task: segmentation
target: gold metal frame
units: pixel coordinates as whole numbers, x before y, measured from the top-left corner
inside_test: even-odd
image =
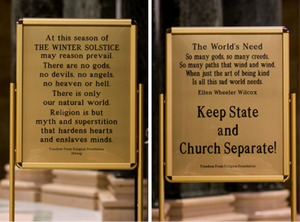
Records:
[[[284,170],[285,180],[287,180],[290,174],[290,123],[291,119],[290,108],[289,100],[290,102],[290,89],[289,58],[289,34],[286,29],[283,29],[283,118],[284,134],[283,138],[284,142]]]
[[[282,182],[287,180],[289,176],[289,171],[290,155],[289,151],[290,147],[289,143],[290,141],[290,130],[289,91],[289,32],[283,27],[220,27],[216,28],[210,27],[205,27],[201,28],[195,27],[175,27],[167,30],[166,37],[166,99],[165,97],[166,105],[165,130],[166,146],[165,150],[166,160],[165,165],[166,172],[165,177],[168,182],[268,182]],[[199,33],[204,34],[276,34],[280,34],[284,37],[282,38],[283,58],[283,73],[282,77],[283,91],[282,95],[283,101],[283,144],[284,148],[283,155],[283,175],[240,175],[238,176],[234,175],[222,176],[224,175],[204,176],[174,176],[172,172],[172,136],[171,132],[172,126],[172,69],[172,35],[199,34]]]
[[[255,176],[257,175],[248,175],[230,176],[217,175],[213,176],[172,176],[170,179],[170,176],[166,176],[166,180],[169,182],[187,182],[185,183],[192,182],[241,182],[282,182],[284,181],[283,176],[278,175],[272,176],[274,175],[261,175]]]
[[[22,56],[23,52],[22,47],[23,29],[23,25],[17,22],[17,26],[16,31],[17,32],[16,39],[16,46],[17,44],[16,51],[16,75],[17,81],[15,82],[19,83],[23,82],[22,73],[22,69],[23,65]],[[21,122],[22,124],[22,114],[20,110],[16,112],[16,139],[17,137],[16,143],[16,147],[21,147],[22,141],[22,133],[21,131],[22,127]],[[17,84],[16,97],[16,107],[21,107],[23,106],[22,101],[22,93],[23,89],[22,84]],[[20,149],[20,151],[16,153],[16,160],[22,160],[22,149]]]
[[[27,168],[38,169],[36,168],[53,169],[108,169],[112,170],[115,169],[134,169],[137,165],[137,144],[136,140],[137,132],[137,67],[136,63],[137,53],[137,27],[135,22],[130,19],[29,19],[21,19],[17,25],[17,67],[16,74],[17,72],[16,91],[17,96],[16,113],[16,163],[19,168]],[[130,58],[130,113],[130,161],[127,163],[54,163],[24,162],[22,156],[23,149],[22,144],[23,116],[22,118],[23,106],[23,77],[22,79],[23,71],[22,69],[23,65],[23,32],[24,26],[34,26],[37,25],[61,26],[63,25],[70,26],[123,26],[127,26],[131,28],[130,45],[131,43]]]
[[[166,136],[165,143],[166,150],[165,152],[166,158],[165,156],[166,166],[166,175],[172,175],[172,159],[171,155],[172,153],[171,149],[167,149],[172,147],[172,143],[171,134],[170,130],[168,131],[167,129],[172,129],[172,75],[171,77],[172,71],[172,41],[172,34],[169,32],[172,30],[168,30],[166,36],[166,87],[165,106],[165,110],[166,114],[165,119],[165,138]]]
[[[269,27],[216,27],[200,27],[202,28],[196,27],[173,27],[170,29],[172,34],[199,34],[200,32],[204,34],[282,34],[283,30],[283,27],[275,27],[277,26],[272,27],[268,26]]]
[[[37,19],[35,18],[25,18],[21,20],[24,25],[72,25],[76,26],[81,25],[91,25],[100,26],[98,25],[105,26],[128,26],[132,25],[132,20],[130,19],[62,19],[42,18]]]

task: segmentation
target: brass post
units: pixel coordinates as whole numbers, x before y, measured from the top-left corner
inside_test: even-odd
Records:
[[[295,93],[291,93],[291,217],[292,221],[297,221],[297,183],[296,164],[296,95]]]
[[[144,94],[143,89],[143,85],[139,83],[139,108],[138,123],[139,133],[138,146],[139,150],[138,155],[138,195],[138,202],[137,200],[138,208],[138,221],[143,221],[143,153],[144,135],[143,131],[144,127],[143,120],[144,115],[143,104],[143,98]]]
[[[9,162],[10,166],[9,173],[9,220],[11,221],[15,221],[15,98],[16,100],[15,91],[15,83],[11,83],[10,86],[10,151]]]
[[[164,204],[165,206],[165,193],[164,169],[164,96],[165,95],[161,94],[159,96],[159,221],[164,221],[165,213]]]

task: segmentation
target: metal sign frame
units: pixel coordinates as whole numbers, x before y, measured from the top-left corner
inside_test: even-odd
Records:
[[[288,179],[290,172],[289,168],[290,158],[289,150],[290,144],[290,130],[289,95],[290,92],[289,87],[289,32],[283,27],[233,27],[228,28],[226,27],[210,27],[206,28],[204,27],[200,28],[196,27],[178,27],[167,30],[166,37],[166,98],[165,102],[166,112],[165,131],[166,173],[165,177],[168,182],[265,182],[276,181],[280,182],[285,181]],[[282,53],[283,51],[282,60],[282,84],[283,128],[283,159],[282,157],[283,165],[283,175],[203,175],[183,176],[173,175],[172,171],[173,167],[172,152],[172,130],[173,124],[172,120],[173,112],[172,102],[173,98],[172,87],[173,89],[172,70],[173,59],[172,50],[172,36],[179,35],[185,36],[186,35],[238,35],[257,35],[261,34],[276,35],[282,35]]]
[[[37,168],[52,169],[122,169],[126,170],[134,169],[137,165],[137,153],[136,155],[137,145],[136,139],[137,131],[137,66],[136,62],[137,54],[137,26],[135,22],[130,19],[30,19],[25,18],[20,20],[17,24],[17,54],[16,52],[17,60],[17,67],[16,90],[17,94],[16,99],[16,161],[18,168],[31,169]],[[130,87],[130,104],[128,104],[130,111],[129,117],[130,144],[128,148],[130,152],[129,162],[125,163],[124,162],[120,163],[115,162],[107,163],[91,163],[67,162],[69,163],[61,162],[27,162],[23,158],[23,94],[25,93],[23,87],[24,83],[23,78],[24,36],[24,28],[33,26],[47,26],[51,27],[60,26],[68,26],[74,28],[77,26],[82,27],[88,26],[101,27],[130,27]]]

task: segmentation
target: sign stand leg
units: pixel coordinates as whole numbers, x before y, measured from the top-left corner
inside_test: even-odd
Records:
[[[165,213],[164,204],[165,206],[165,190],[164,171],[164,94],[160,94],[159,97],[159,221],[164,221]]]
[[[15,98],[15,83],[11,83],[10,86],[10,153],[9,162],[10,166],[9,173],[9,221],[15,221]]]
[[[137,182],[138,184],[138,195],[137,199],[138,211],[138,221],[143,221],[143,152],[144,136],[143,131],[144,133],[144,128],[143,119],[144,115],[143,104],[143,98],[144,94],[143,89],[143,84],[139,84],[139,88],[138,99],[139,103],[138,126],[138,134],[139,132],[138,139],[138,150],[139,148],[138,155],[138,170],[137,168],[138,174]]]
[[[134,217],[134,221],[138,221],[137,217],[138,219],[138,186],[137,182],[138,178],[138,170],[136,168],[132,171],[134,171],[134,215],[135,213]],[[137,151],[137,156],[138,154],[138,149]]]
[[[297,221],[297,186],[296,161],[296,93],[291,93],[291,217],[292,221]]]

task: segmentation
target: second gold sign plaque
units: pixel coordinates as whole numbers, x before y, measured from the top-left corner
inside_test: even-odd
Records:
[[[136,44],[136,26],[129,20],[69,20],[25,19],[17,26],[17,54],[18,58],[17,85],[17,163],[24,168],[63,168],[130,169],[136,166],[137,105]]]
[[[288,55],[288,35],[281,26],[276,28],[172,28],[167,37],[166,122],[166,177],[171,182],[199,182],[228,181],[284,181],[289,174],[289,88]]]

